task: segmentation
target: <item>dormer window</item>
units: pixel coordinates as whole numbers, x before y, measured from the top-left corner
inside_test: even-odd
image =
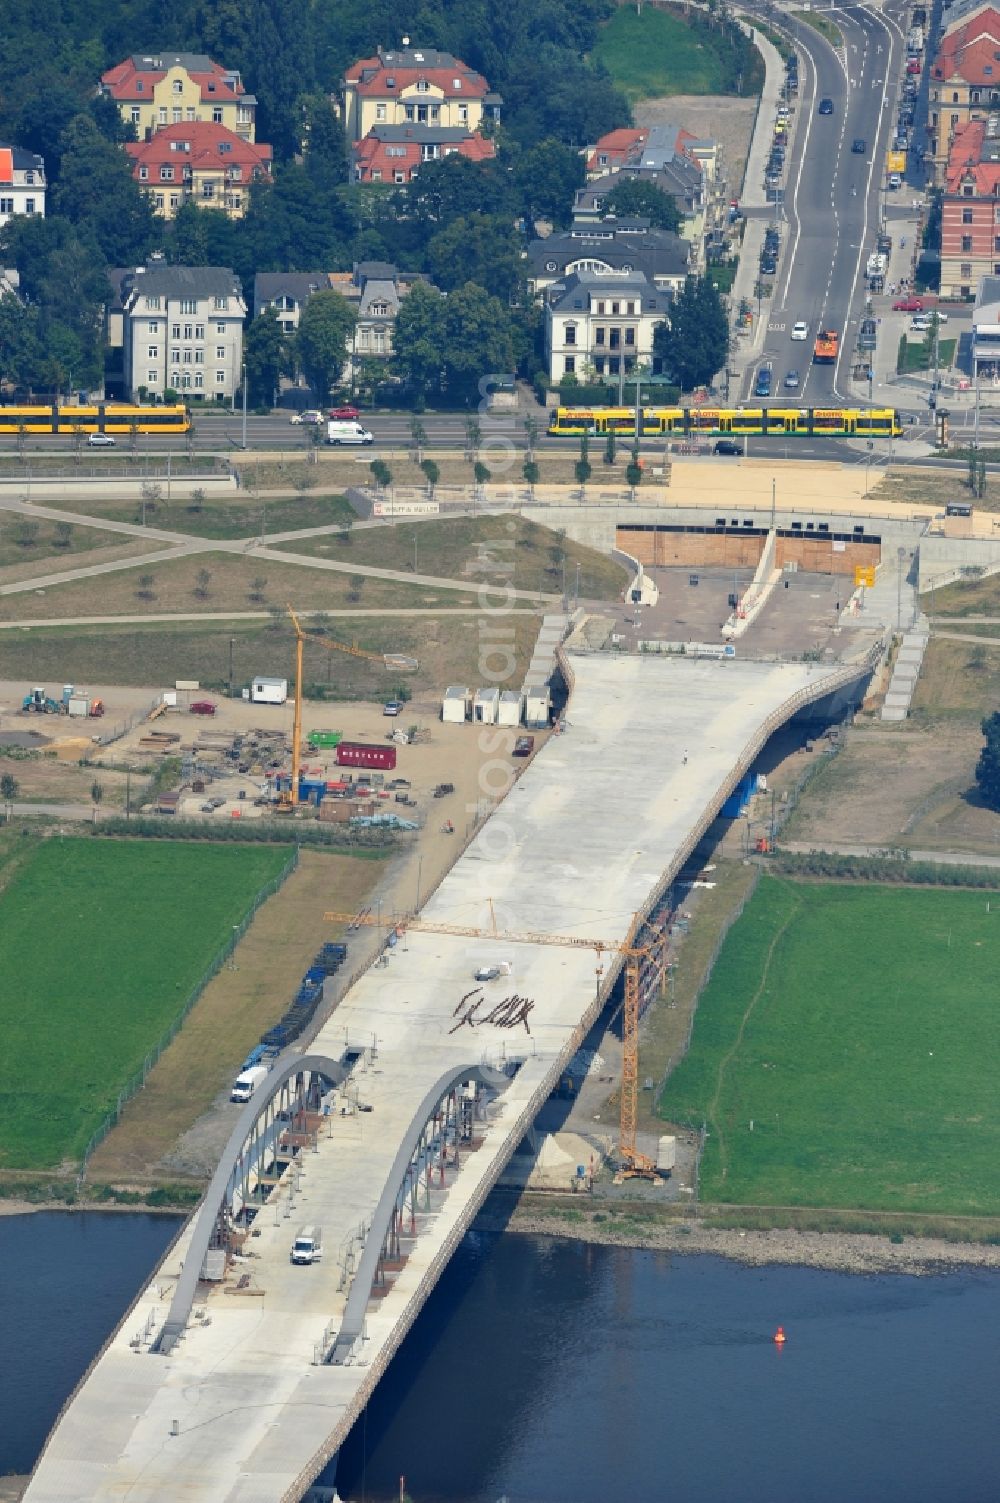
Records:
[[[462,82],[460,78],[456,77],[453,80],[453,89],[456,91],[461,91],[462,86]]]
[[[390,89],[395,88],[396,84],[396,81],[394,77],[388,77],[386,80],[386,87]]]
[[[429,87],[427,80],[422,78],[417,81],[417,92],[423,93],[428,91]]]
[[[137,94],[144,92],[144,82],[140,79],[136,81],[135,88]]]
[[[211,93],[215,92],[216,86],[212,80],[207,83],[207,92]]]
[[[183,81],[179,79],[173,80],[172,91],[174,95],[180,95],[183,91]]]

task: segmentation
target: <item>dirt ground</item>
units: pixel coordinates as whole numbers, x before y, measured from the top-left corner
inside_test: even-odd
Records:
[[[977,724],[957,719],[919,726],[910,721],[901,726],[851,728],[841,752],[830,760],[806,792],[783,833],[786,839],[817,845],[862,844],[890,848],[943,849],[993,854],[1000,850],[1000,816],[979,806],[969,793],[974,787],[974,768],[983,741]]]
[[[647,99],[637,103],[634,110],[636,124],[641,126],[676,122],[697,137],[711,138],[719,142],[724,150],[724,168],[732,197],[741,193],[744,167],[747,157],[758,105],[757,98],[741,99],[725,96],[678,96]]]
[[[303,852],[298,870],[260,912],[235,953],[236,971],[222,971],[210,984],[147,1083],[91,1161],[90,1181],[142,1185],[183,1176],[204,1177],[213,1169],[232,1123],[227,1085],[254,1042],[284,1011],[305,968],[323,940],[341,935],[344,925],[324,924],[324,911],[355,912],[369,905],[387,921],[392,914],[410,912],[427,898],[459,855],[467,837],[492,804],[492,788],[481,787],[480,771],[497,759],[496,729],[438,723],[436,702],[428,701],[409,705],[401,723],[430,727],[430,743],[399,748],[396,775],[408,778],[419,808],[399,811],[423,824],[387,861],[345,858],[320,852]],[[370,705],[317,706],[306,718],[305,729],[341,729],[349,739],[378,740],[392,722]],[[350,935],[350,963],[336,989],[339,997],[356,968],[378,945],[380,931],[372,927]],[[231,701],[224,705],[225,723],[231,727],[262,723],[261,707]],[[291,706],[276,708],[266,724],[291,730]],[[440,800],[432,797],[438,782],[453,782],[456,792]],[[509,760],[512,778],[526,764]],[[329,759],[309,756],[305,765],[317,766]],[[536,750],[544,743],[546,733],[536,734]],[[452,834],[441,829],[447,820],[455,827]]]

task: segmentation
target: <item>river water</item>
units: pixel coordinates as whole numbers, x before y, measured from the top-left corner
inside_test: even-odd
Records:
[[[492,1503],[504,1494],[514,1503],[674,1503],[991,1503],[999,1498],[1000,1276],[975,1272],[928,1278],[862,1277],[787,1267],[750,1268],[715,1257],[597,1247],[545,1238],[473,1233],[466,1239],[341,1454],[338,1481],[342,1496],[378,1503],[398,1497],[401,1474],[415,1503]],[[6,1361],[0,1365],[0,1471],[27,1471],[65,1397],[170,1239],[176,1222],[142,1215],[47,1213],[0,1219],[0,1317]],[[789,1337],[782,1349],[771,1338],[780,1323]]]

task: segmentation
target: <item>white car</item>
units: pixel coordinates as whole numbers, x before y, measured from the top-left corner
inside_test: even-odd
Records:
[[[793,326],[790,337],[793,341],[800,342],[805,342],[808,338],[809,329],[808,324],[804,321],[798,321]]]
[[[311,424],[321,424],[324,420],[323,414],[317,410],[306,410],[291,415],[290,423],[294,425]]]
[[[105,433],[95,432],[88,435],[88,445],[92,447],[111,447],[115,446],[116,441],[113,435]]]
[[[930,315],[925,313],[915,314],[911,321],[910,326],[910,332],[927,332],[932,326],[932,320]]]

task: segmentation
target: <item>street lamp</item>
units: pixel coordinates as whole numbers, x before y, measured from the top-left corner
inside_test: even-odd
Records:
[[[243,362],[241,367],[242,373],[242,444],[241,446],[244,451],[247,449],[247,371],[245,362]]]
[[[907,552],[903,546],[898,546],[897,552],[897,630],[901,630],[901,601],[903,569],[903,562]]]

